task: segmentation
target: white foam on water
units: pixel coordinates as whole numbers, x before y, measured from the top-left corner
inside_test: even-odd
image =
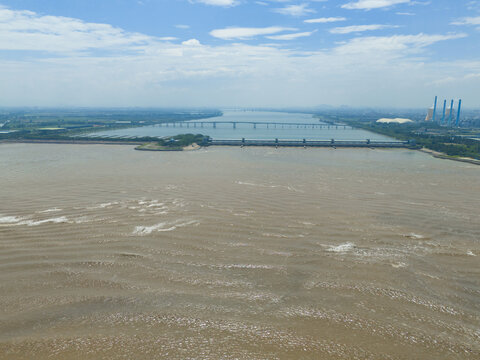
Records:
[[[176,226],[164,227],[168,224],[166,223],[161,223],[151,226],[138,226],[134,229],[133,234],[134,235],[139,235],[141,236],[148,235],[155,231],[164,232],[168,231],[172,231],[176,229]]]
[[[63,216],[62,217],[52,218],[41,220],[26,220],[18,222],[17,225],[37,226],[40,225],[50,223],[58,224],[61,223],[70,223],[70,222],[67,217]]]
[[[411,234],[405,234],[402,236],[407,237],[413,239],[422,239],[426,238],[422,235],[417,234],[413,233],[409,233]]]
[[[111,202],[103,203],[97,206],[100,208],[104,208],[119,204],[119,202],[117,201],[113,201],[115,202]]]
[[[224,265],[213,265],[211,266],[215,268],[232,269],[274,269],[279,268],[276,266],[268,265],[248,264],[228,264]]]
[[[1,217],[0,218],[0,224],[5,224],[10,225],[15,224],[23,220],[23,218],[14,216],[3,216]]]
[[[297,189],[291,186],[278,185],[272,184],[261,184],[253,183],[249,182],[235,181],[236,184],[241,185],[253,186],[257,187],[270,188],[284,188],[290,191],[302,193],[305,191]]]
[[[81,217],[76,218],[72,221],[76,224],[80,224],[85,223],[93,221],[92,220],[85,216],[83,216]]]
[[[354,249],[355,248],[355,244],[350,242],[346,242],[348,243],[341,244],[337,246],[330,246],[326,251],[338,253],[343,253],[348,252]]]
[[[288,238],[288,236],[283,234],[269,233],[262,233],[262,236],[267,237],[284,238]]]
[[[40,211],[37,213],[44,213],[59,212],[63,210],[59,208],[54,207],[56,208],[45,209],[47,210]]]
[[[102,209],[110,207],[114,205],[118,205],[120,203],[117,201],[111,201],[113,202],[108,202],[99,204],[94,206],[88,207],[86,208],[89,210],[98,209]]]
[[[407,264],[403,262],[398,262],[400,263],[395,263],[391,264],[392,267],[397,268],[403,268],[407,266]]]
[[[478,256],[472,252],[473,251],[468,251],[467,254],[469,256]]]
[[[178,228],[194,224],[199,224],[199,222],[195,220],[184,222],[175,222],[173,223],[163,222],[150,226],[136,226],[131,235],[136,235],[143,236],[148,235],[154,232],[167,232],[172,231]]]

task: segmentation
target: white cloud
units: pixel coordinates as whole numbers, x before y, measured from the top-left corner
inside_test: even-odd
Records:
[[[4,56],[0,61],[0,105],[88,106],[286,106],[316,105],[320,103],[360,105],[420,106],[429,98],[432,91],[460,96],[471,106],[480,104],[476,94],[480,93],[479,78],[468,74],[480,74],[480,61],[463,62],[457,61],[439,62],[426,47],[442,41],[453,41],[465,34],[423,34],[374,37],[358,37],[324,50],[299,51],[276,45],[254,45],[225,43],[215,46],[200,43],[193,38],[182,43],[165,42],[156,37],[127,32],[107,24],[87,23],[76,19],[52,16],[46,17],[32,12],[0,10],[0,49],[8,54],[8,50],[28,50],[27,55]],[[240,37],[287,35],[295,36],[302,33],[280,34],[291,29],[279,27],[228,30],[223,36]],[[433,81],[449,77],[458,79],[446,85],[432,85]],[[35,57],[35,51],[41,51],[41,56]]]
[[[347,9],[362,9],[367,10],[381,8],[389,7],[394,5],[406,3],[410,3],[412,0],[358,0],[358,1],[345,4],[340,7]]]
[[[201,44],[199,40],[195,39],[190,39],[186,41],[184,41],[183,40],[182,45],[191,46],[200,46]]]
[[[127,46],[143,46],[153,39],[143,34],[126,32],[107,24],[87,23],[80,20],[66,17],[50,16],[42,16],[30,11],[15,11],[0,7],[0,50],[31,50],[60,52],[79,51],[85,51],[91,49],[113,50]]]
[[[188,29],[191,27],[188,25],[182,24],[179,24],[175,25],[176,28],[181,29]]]
[[[249,39],[257,36],[264,35],[268,35],[290,30],[295,30],[297,29],[275,26],[259,28],[235,27],[231,27],[222,29],[216,29],[211,31],[210,35],[215,36],[214,37],[226,40],[239,39]]]
[[[323,18],[309,19],[303,21],[306,23],[328,23],[335,22],[344,21],[347,19],[344,17],[321,17]]]
[[[281,14],[286,15],[297,17],[303,16],[307,15],[311,13],[315,13],[316,11],[312,9],[308,8],[308,4],[306,3],[302,3],[304,4],[294,5],[288,5],[282,8],[278,8],[274,9],[274,11]]]
[[[455,21],[450,24],[454,25],[480,25],[480,16],[476,17],[465,17]]]
[[[217,6],[228,7],[234,6],[238,4],[238,1],[236,0],[196,0],[196,2],[203,3],[207,5]]]
[[[414,53],[417,53],[426,47],[441,41],[451,40],[466,37],[466,34],[432,35],[431,35],[421,33],[416,35],[396,35],[384,37],[365,37],[355,38],[341,45],[334,50],[338,53],[347,54],[376,54],[376,56],[380,56],[381,54],[398,57]]]
[[[360,32],[378,30],[388,28],[394,28],[398,26],[388,25],[375,24],[371,24],[369,25],[357,25],[341,27],[337,27],[330,30],[329,29],[330,33],[337,34],[346,34],[356,32]]]
[[[277,40],[285,40],[285,41],[289,40],[293,40],[298,38],[311,36],[312,34],[316,32],[316,29],[315,31],[307,32],[303,32],[286,34],[270,36],[267,36],[268,39]]]

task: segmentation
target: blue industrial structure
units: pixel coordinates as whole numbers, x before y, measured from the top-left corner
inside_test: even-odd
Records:
[[[441,120],[440,125],[443,125],[445,120],[446,106],[446,100],[444,100],[443,109],[442,117]]]
[[[451,126],[453,125],[453,107],[454,101],[452,98],[451,103],[449,115],[449,118],[448,125]]]
[[[446,109],[447,101],[448,100],[444,100],[442,114],[441,119],[437,120],[439,125],[446,126],[452,126],[459,127],[460,123],[460,119],[461,111],[462,100],[460,98],[458,102],[458,107],[456,116],[454,116],[454,101],[452,98],[448,114],[446,113],[447,107]],[[435,96],[433,111],[430,119],[430,112],[433,108],[429,108],[429,112],[426,119],[427,121],[431,119],[434,122],[436,122],[436,113],[438,98],[438,96]]]
[[[458,111],[455,125],[456,125],[457,128],[459,125],[460,116],[461,112],[461,105],[462,101],[463,100],[459,99],[458,107]]]

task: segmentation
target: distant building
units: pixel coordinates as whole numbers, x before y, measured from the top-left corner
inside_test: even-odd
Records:
[[[426,118],[425,119],[426,122],[431,121],[433,120],[433,116],[434,108],[432,107],[428,109]]]
[[[425,119],[426,122],[434,120],[433,119],[433,107],[432,107],[428,109],[427,115]],[[448,106],[445,110],[445,115],[444,122],[448,122],[449,120],[451,110]],[[442,115],[437,113],[436,118],[436,122],[440,122],[442,118]],[[455,111],[455,109],[453,109],[452,118],[452,122],[455,122],[456,118]],[[438,113],[438,108],[437,111]]]
[[[382,118],[378,120],[377,119],[377,123],[393,123],[400,124],[409,123],[413,122],[413,121],[409,119],[399,118]]]

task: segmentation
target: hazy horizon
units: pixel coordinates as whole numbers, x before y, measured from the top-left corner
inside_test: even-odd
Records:
[[[321,104],[366,108],[424,108],[431,105],[436,94],[441,99],[462,99],[466,108],[480,108],[480,56],[480,1],[453,2],[446,0],[427,2],[404,0],[311,0],[299,1],[283,0],[251,1],[243,0],[113,1],[73,0],[68,2],[23,0],[0,0],[0,39],[1,61],[0,107],[30,106],[51,107],[232,107],[315,107]]]

